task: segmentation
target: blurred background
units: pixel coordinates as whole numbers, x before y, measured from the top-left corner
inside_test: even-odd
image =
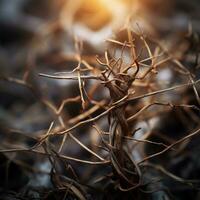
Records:
[[[38,137],[47,130],[50,124],[55,117],[45,106],[45,98],[59,107],[63,99],[79,95],[78,85],[75,81],[53,80],[40,77],[38,73],[46,73],[50,74],[61,71],[71,71],[77,63],[75,42],[77,38],[82,41],[82,56],[91,66],[95,63],[96,54],[103,55],[105,50],[108,46],[106,39],[115,37],[117,41],[124,41],[125,36],[123,29],[131,25],[132,29],[137,31],[141,29],[147,37],[158,40],[163,43],[166,49],[178,59],[189,65],[199,65],[198,56],[200,48],[199,36],[200,32],[200,4],[199,0],[111,0],[0,0],[0,141],[1,149],[24,147],[30,147],[36,143],[34,137]],[[48,159],[44,159],[37,155],[35,156],[24,153],[20,154],[14,153],[0,153],[0,199],[6,199],[9,195],[11,199],[20,193],[19,198],[41,198],[40,193],[47,195],[45,188],[53,187],[49,175],[51,168]],[[194,150],[189,165],[187,156],[182,159],[173,161],[169,168],[180,175],[189,178],[199,178],[200,162],[194,155],[199,154],[199,150],[194,143],[190,148]],[[175,188],[172,192],[176,199],[199,199],[200,195],[198,191],[186,188],[182,185],[177,186],[167,182],[167,186]],[[168,86],[173,83],[182,83],[183,79],[178,77],[169,70],[163,70],[157,82],[167,82]],[[80,102],[76,102],[65,107],[63,116],[66,121],[77,116],[80,112]],[[91,181],[89,177],[93,175],[94,171],[88,172],[87,167],[74,164],[78,174],[82,176],[82,180],[88,183]],[[66,155],[75,156],[81,152],[80,147],[73,140],[66,145],[65,151]],[[165,193],[152,195],[151,199],[172,199],[165,189]],[[190,126],[187,130],[197,126],[199,119],[199,115],[195,115],[194,119],[190,117],[188,122]],[[90,129],[90,140],[95,141],[99,140]],[[181,136],[182,130],[176,127],[174,129],[177,137]],[[91,145],[86,137],[78,135],[85,144]],[[196,76],[200,77],[199,71],[191,69]],[[60,138],[54,138],[53,143],[60,143]],[[186,100],[183,93],[183,99],[180,94],[176,99]],[[176,115],[170,124],[174,128],[173,121],[177,121]],[[102,128],[107,126],[106,122],[101,121]],[[180,126],[185,130],[184,125],[180,121]],[[167,129],[168,125],[164,125],[162,129]],[[88,130],[84,126],[81,131]],[[174,134],[166,136],[174,138]],[[160,159],[164,164],[168,161]],[[193,101],[193,95],[188,101]],[[99,95],[106,96],[107,92]],[[88,158],[84,153],[83,157]],[[188,95],[192,91],[187,91]],[[148,176],[153,177],[153,173]],[[49,199],[54,197],[50,195]]]

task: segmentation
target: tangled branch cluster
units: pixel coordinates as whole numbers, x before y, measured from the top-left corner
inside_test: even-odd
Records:
[[[139,196],[143,193],[155,191],[147,191],[149,187],[155,180],[148,174],[152,169],[173,180],[197,188],[198,181],[184,179],[172,173],[159,163],[160,157],[164,157],[169,153],[171,159],[179,156],[184,150],[192,139],[200,133],[198,118],[200,101],[198,91],[199,80],[196,80],[195,73],[181,63],[179,59],[172,55],[158,42],[145,37],[141,30],[137,34],[129,28],[123,30],[126,40],[122,41],[115,39],[108,39],[108,50],[97,57],[85,57],[82,53],[84,47],[81,41],[75,40],[76,52],[72,58],[77,64],[72,71],[60,72],[53,74],[40,73],[40,79],[52,79],[77,83],[79,92],[77,96],[64,99],[58,107],[50,100],[39,94],[36,87],[29,82],[30,69],[26,70],[23,80],[4,76],[0,79],[21,85],[29,89],[39,102],[53,115],[53,119],[48,129],[28,135],[17,130],[13,132],[20,134],[24,137],[30,139],[34,145],[23,144],[19,147],[13,143],[2,143],[0,152],[9,156],[23,153],[27,155],[31,154],[43,158],[48,159],[51,165],[49,172],[39,172],[46,173],[50,176],[52,185],[66,195],[69,194],[79,199],[88,199],[87,191],[99,191],[107,196],[110,187],[114,191],[119,191]],[[196,122],[188,132],[183,134],[181,138],[171,137],[161,133],[156,133],[155,128],[161,121],[162,116],[171,116],[174,110],[184,111]],[[66,109],[70,105],[80,113],[71,117]],[[171,78],[165,82],[159,78],[160,73],[171,73]],[[21,161],[22,166],[27,170],[37,170]],[[147,151],[150,145],[155,147],[153,153]],[[192,95],[187,96],[188,92],[192,87]],[[77,147],[77,153],[72,152]],[[151,140],[155,137],[161,139]]]

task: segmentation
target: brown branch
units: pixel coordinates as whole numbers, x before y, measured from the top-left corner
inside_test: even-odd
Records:
[[[160,155],[166,152],[175,146],[185,141],[186,140],[187,140],[199,134],[200,133],[200,129],[197,130],[184,137],[170,145],[163,150],[157,153],[156,153],[144,158],[144,159],[137,163],[140,164],[144,162]]]

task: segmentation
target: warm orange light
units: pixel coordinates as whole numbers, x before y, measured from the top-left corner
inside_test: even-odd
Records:
[[[102,28],[105,24],[109,23],[112,19],[112,15],[108,8],[107,8],[101,0],[85,0],[81,3],[79,11],[75,14],[75,20],[83,23],[91,29],[93,30],[97,30]]]
[[[83,24],[89,28],[90,29],[95,31],[100,29],[109,24],[111,24],[114,26],[117,24],[122,24],[122,22],[126,17],[129,13],[128,9],[131,7],[133,0],[75,0],[67,0],[62,13],[61,15],[62,19],[66,22],[67,20],[71,22],[72,23],[77,22]]]

